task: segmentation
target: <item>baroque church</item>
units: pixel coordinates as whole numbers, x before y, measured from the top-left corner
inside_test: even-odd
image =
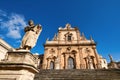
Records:
[[[15,49],[8,44],[2,39],[0,37],[0,80],[57,80],[82,80],[95,80],[111,80],[118,80],[120,79],[118,71],[119,72],[120,71],[119,69],[115,70],[112,70],[108,68],[108,66],[106,59],[99,55],[96,49],[96,44],[92,37],[89,39],[86,38],[82,32],[82,35],[77,27],[73,27],[69,24],[66,24],[64,28],[60,27],[59,26],[58,32],[59,33],[55,34],[53,39],[52,40],[48,40],[47,38],[45,45],[44,43],[44,54],[40,55],[33,54],[29,51],[31,50],[19,49],[20,50]],[[110,55],[111,62],[112,63],[108,65],[113,65],[114,66],[110,68],[112,68],[115,66],[117,66],[113,60],[111,56]],[[110,78],[112,77],[113,79]]]
[[[97,52],[96,48],[96,44],[92,38],[92,36],[88,41],[84,35],[83,33],[82,35],[77,27],[73,28],[72,28],[70,24],[66,24],[64,28],[61,28],[61,26],[58,30],[58,33],[54,35],[54,36],[53,40],[47,40],[45,44],[44,45],[45,50],[44,53],[43,61],[41,61],[40,66],[42,63],[42,69],[101,69],[103,68],[107,69],[107,64],[106,59],[102,58],[102,56],[100,56]]]

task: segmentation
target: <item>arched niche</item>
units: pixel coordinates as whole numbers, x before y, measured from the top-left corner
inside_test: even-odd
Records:
[[[54,65],[55,65],[53,61],[51,61],[50,64],[50,69],[54,69]]]
[[[71,57],[69,57],[68,60],[68,66],[67,64],[68,68],[69,69],[74,69],[75,67],[74,59]]]

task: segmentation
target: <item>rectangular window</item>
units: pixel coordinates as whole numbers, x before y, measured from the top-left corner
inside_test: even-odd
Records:
[[[68,35],[68,41],[71,41],[71,35]]]

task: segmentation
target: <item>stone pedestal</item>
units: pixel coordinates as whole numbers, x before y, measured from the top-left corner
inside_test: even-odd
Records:
[[[9,55],[7,55],[5,60],[1,62],[0,63],[0,80],[33,80],[34,78],[35,73],[39,72],[38,71],[35,65],[36,65],[36,59],[29,51],[23,50],[18,50],[16,51],[11,51],[7,53]]]
[[[112,61],[108,64],[108,68],[113,69],[118,69],[118,68],[117,64],[113,61]]]

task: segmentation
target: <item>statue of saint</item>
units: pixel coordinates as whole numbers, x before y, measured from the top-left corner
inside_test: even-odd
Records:
[[[108,57],[109,56],[111,62],[115,62],[113,60],[113,58],[109,53]]]
[[[29,50],[35,46],[38,38],[42,30],[42,29],[41,25],[34,25],[34,22],[31,20],[28,22],[29,26],[25,27],[24,32],[25,30],[25,34],[23,38],[21,43],[20,48],[21,49]]]
[[[89,53],[87,57],[88,61],[88,69],[94,69],[92,60],[90,55]]]

